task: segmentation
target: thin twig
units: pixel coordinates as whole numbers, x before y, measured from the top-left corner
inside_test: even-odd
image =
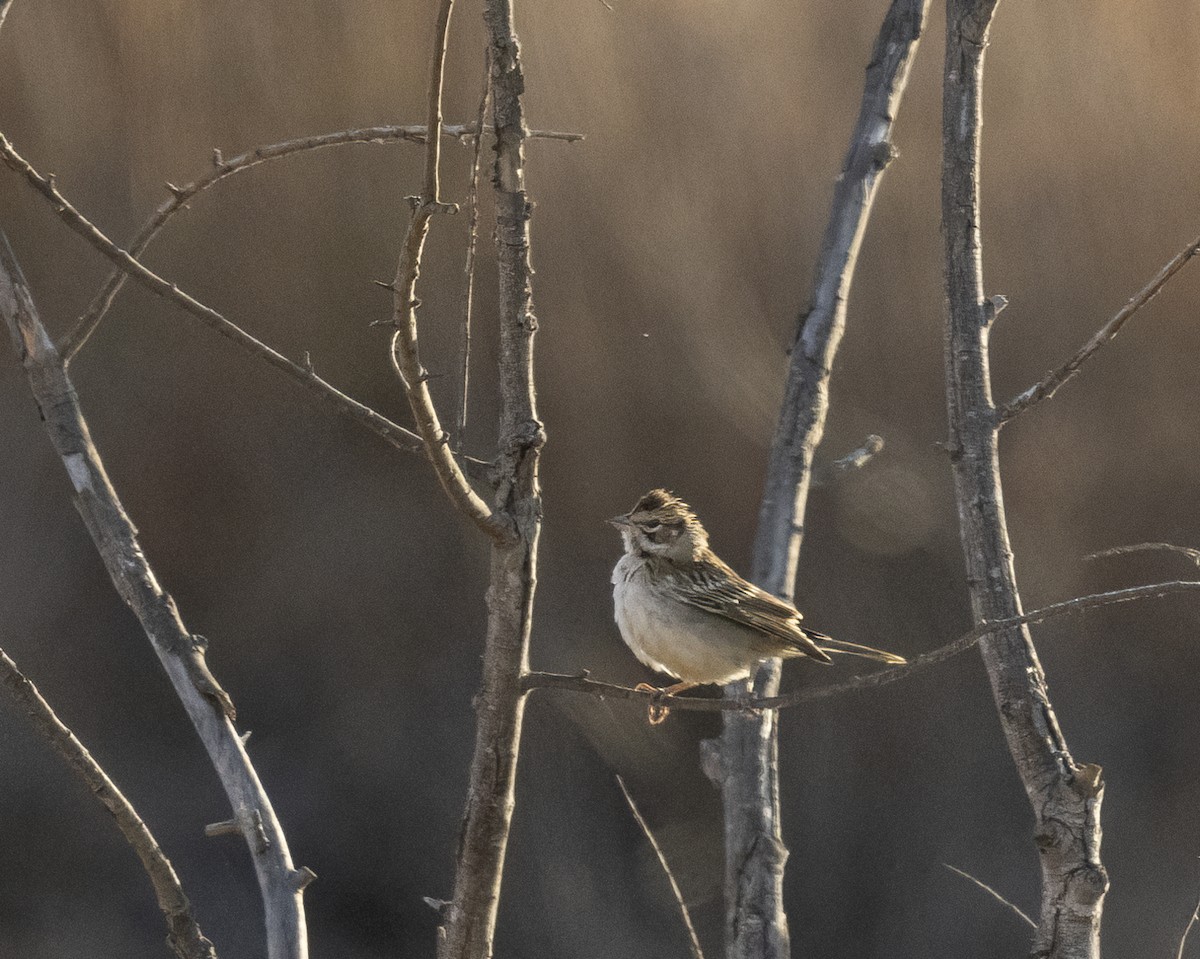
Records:
[[[1182,934],[1177,951],[1176,959],[1182,959],[1186,944],[1187,939],[1194,925],[1200,922],[1200,902],[1199,900]]]
[[[981,638],[1026,624],[1034,624],[1096,608],[1138,600],[1159,598],[1179,593],[1200,592],[1200,581],[1167,581],[1083,596],[1056,603],[1013,617],[982,623],[951,642],[913,658],[907,664],[852,678],[840,683],[804,687],[791,693],[766,698],[713,699],[673,696],[592,680],[586,674],[527,673],[524,678],[524,689],[551,688],[589,694],[604,698],[637,700],[677,709],[713,712],[777,709],[825,699],[846,693],[887,685],[965,652],[978,644]]]
[[[1161,542],[1149,542],[1116,547],[1085,555],[1084,560],[1093,560],[1118,556],[1145,551],[1162,551],[1175,553],[1183,556],[1196,565],[1200,567],[1200,550],[1192,548]]]
[[[6,17],[13,2],[13,0],[0,0],[0,29],[2,29]]]
[[[416,287],[430,221],[435,214],[456,212],[458,207],[440,201],[439,175],[441,136],[427,137],[422,194],[410,198],[411,216],[398,261],[393,287],[393,319],[396,329],[392,339],[390,355],[412,410],[425,451],[443,488],[455,506],[491,538],[499,542],[510,541],[514,535],[511,524],[494,512],[472,487],[455,458],[449,436],[443,429],[428,386],[429,375],[422,364],[419,353]],[[438,11],[428,97],[428,129],[438,131],[442,126],[441,103],[446,44],[453,0],[442,0]]]
[[[7,326],[14,350],[25,370],[45,426],[75,490],[74,502],[119,595],[138,619],[210,757],[238,821],[255,826],[243,830],[259,883],[265,914],[268,959],[307,959],[307,936],[301,892],[312,874],[294,869],[285,835],[233,723],[235,713],[232,701],[213,676],[206,663],[206,639],[187,631],[173,598],[163,590],[138,541],[137,534],[112,485],[91,436],[68,373],[37,314],[34,301],[6,238],[0,231],[0,316]]]
[[[842,457],[815,469],[812,476],[811,486],[817,488],[829,485],[849,473],[858,471],[870,463],[884,448],[884,438],[871,433],[865,439],[863,445]]]
[[[688,935],[690,950],[694,959],[704,959],[702,949],[681,890],[664,853],[637,806],[622,777],[617,775],[616,780],[633,816],[650,844],[670,885]]]
[[[0,133],[0,157],[8,168],[19,174],[42,196],[49,201],[59,218],[122,271],[151,292],[173,303],[240,347],[290,376],[330,403],[341,413],[356,421],[396,448],[412,451],[421,448],[421,439],[415,434],[341,392],[317,375],[310,365],[296,363],[266,345],[216,311],[198,301],[143,265],[126,251],[118,247],[68,201],[58,189],[52,177],[43,176],[18,154],[4,135]]]
[[[15,663],[4,651],[0,649],[0,680],[39,732],[112,816],[123,836],[136,853],[154,888],[158,904],[166,919],[168,930],[168,943],[179,959],[216,959],[216,953],[212,944],[202,933],[191,912],[191,907],[172,864],[132,805],[74,734],[59,718],[31,681],[19,670]]]
[[[479,187],[481,151],[485,119],[491,90],[490,77],[490,49],[484,48],[484,77],[476,124],[478,132],[473,141],[472,159],[468,180],[468,194],[467,205],[469,216],[467,243],[464,266],[464,285],[462,299],[462,321],[460,355],[460,384],[455,433],[455,449],[460,453],[463,447],[468,417],[470,358],[475,262],[478,234],[479,212]]]
[[[181,210],[187,208],[194,198],[227,178],[267,162],[330,147],[355,144],[375,144],[403,141],[425,143],[428,127],[423,125],[379,126],[346,130],[294,139],[261,146],[227,159],[219,150],[214,150],[212,170],[184,186],[166,185],[171,196],[162,202],[127,246],[128,253],[135,258],[139,257],[172,217]],[[87,309],[59,344],[60,353],[68,364],[86,342],[108,311],[115,297],[122,287],[127,274],[124,270],[117,269],[111,272]],[[478,139],[480,126],[468,124],[441,127],[445,137]],[[584,139],[582,134],[547,131],[531,131],[530,137],[573,142]]]
[[[1037,924],[1026,913],[1013,903],[1005,898],[992,887],[974,876],[948,863],[941,863],[945,868],[971,882],[986,892],[998,901],[1007,907],[1032,928],[1036,930]]]
[[[1073,377],[1087,360],[1116,336],[1124,325],[1158,294],[1168,281],[1200,252],[1200,235],[1165,265],[1151,281],[1122,307],[1110,321],[1106,324],[1063,365],[1047,374],[1043,379],[1012,399],[997,411],[998,423],[1003,424],[1039,402],[1052,396],[1064,384]]]

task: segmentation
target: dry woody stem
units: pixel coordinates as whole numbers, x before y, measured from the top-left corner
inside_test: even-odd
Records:
[[[400,142],[426,143],[427,125],[386,125],[351,129],[293,139],[261,146],[227,159],[220,150],[213,150],[212,168],[203,176],[182,186],[166,184],[170,196],[159,205],[126,248],[130,256],[138,258],[172,218],[198,196],[228,178],[268,162],[335,146]],[[126,279],[127,272],[119,268],[110,273],[86,310],[59,345],[64,361],[69,363],[86,342],[107,313]],[[443,137],[478,139],[480,125],[462,124],[441,127]],[[534,131],[529,135],[533,138],[574,142],[584,139],[581,134],[552,131]]]
[[[979,186],[983,63],[996,0],[948,0],[943,92],[942,222],[945,248],[948,311],[945,352],[950,448],[959,517],[960,536],[975,621],[1009,620],[1022,614],[1005,516],[998,458],[999,415],[992,402],[987,344],[993,315],[983,286]],[[1053,709],[1045,677],[1027,626],[1021,625],[988,635],[979,643],[1004,735],[1035,816],[1035,839],[1041,860],[1042,898],[1032,954],[1047,959],[1098,959],[1100,922],[1108,878],[1100,859],[1100,810],[1104,789],[1100,766],[1075,762]]]
[[[421,362],[418,346],[418,300],[415,292],[431,218],[437,213],[456,212],[457,207],[439,200],[439,173],[441,136],[432,135],[426,138],[426,153],[422,194],[408,198],[412,209],[393,284],[394,300],[393,320],[396,328],[391,347],[392,362],[403,385],[426,453],[444,490],[457,508],[493,539],[503,541],[512,538],[512,530],[502,517],[497,516],[472,487],[454,455],[449,434],[444,431],[428,385],[429,375]],[[428,128],[436,132],[441,130],[441,100],[446,42],[453,0],[443,0],[439,9],[429,92]]]
[[[793,593],[815,450],[823,434],[833,361],[844,330],[847,304],[857,256],[881,178],[894,153],[890,137],[926,16],[928,0],[893,0],[884,18],[867,70],[860,110],[834,196],[816,268],[810,308],[801,319],[791,353],[784,398],[770,456],[755,543],[752,580],[769,591],[789,599]],[[783,904],[783,878],[787,852],[780,835],[776,716],[766,711],[760,714],[728,714],[720,744],[720,769],[725,815],[726,863],[726,942],[728,959],[787,959],[791,951]],[[733,697],[769,698],[779,690],[780,663],[776,659],[760,666],[750,686],[735,683],[728,692]]]
[[[138,857],[153,886],[158,904],[166,920],[168,931],[167,943],[179,959],[217,959],[213,945],[201,932],[173,866],[133,806],[75,735],[59,718],[37,689],[4,651],[0,649],[0,681],[37,730],[87,787],[94,797],[112,816],[117,826]]]
[[[488,620],[481,689],[476,697],[476,734],[453,890],[438,948],[439,959],[487,959],[491,956],[504,861],[515,801],[515,784],[526,693],[521,680],[528,667],[530,630],[537,574],[537,551],[542,515],[538,469],[545,434],[537,413],[533,363],[533,344],[538,323],[533,309],[529,222],[532,208],[524,186],[524,144],[527,134],[523,107],[524,77],[510,0],[486,0],[484,14],[488,40],[493,109],[494,149],[491,178],[495,198],[500,337],[498,366],[501,403],[497,459],[493,468],[496,479],[495,510],[511,523],[512,537],[492,540],[488,595]]]
[[[139,620],[199,736],[227,794],[236,819],[246,825],[244,833],[257,874],[265,912],[268,959],[307,959],[307,937],[300,891],[309,877],[293,867],[284,834],[233,724],[235,713],[232,701],[212,675],[205,661],[206,640],[187,631],[172,597],[162,589],[138,541],[136,531],[119,500],[96,449],[65,366],[38,317],[31,295],[6,239],[0,233],[0,314],[7,326],[16,355],[20,358],[52,442],[76,491],[74,500],[119,595]]]
[[[1002,406],[997,413],[1001,425],[1043,400],[1052,397],[1056,391],[1076,374],[1085,362],[1104,346],[1115,338],[1125,324],[1156,296],[1167,283],[1200,252],[1200,237],[1196,237],[1168,263],[1164,266],[1152,280],[1123,306],[1120,311],[1066,362],[1058,368],[1050,372],[1041,380]]]

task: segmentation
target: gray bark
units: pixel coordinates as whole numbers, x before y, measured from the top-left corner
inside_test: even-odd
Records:
[[[234,818],[249,847],[264,904],[268,959],[307,959],[307,943],[302,890],[313,874],[294,868],[283,831],[232,722],[235,715],[233,703],[209,671],[205,661],[206,641],[186,630],[173,598],[162,589],[137,539],[136,532],[112,486],[94,444],[66,369],[37,315],[34,304],[6,238],[0,232],[0,308],[52,442],[67,471],[75,491],[75,503],[119,595],[138,618],[201,739],[231,803]]]
[[[894,0],[885,17],[868,68],[860,111],[835,194],[816,269],[811,306],[801,321],[793,347],[782,407],[769,461],[751,575],[761,587],[789,599],[793,594],[814,454],[824,429],[833,360],[842,336],[855,262],[881,176],[894,155],[890,136],[924,21],[929,0]],[[781,837],[779,811],[777,713],[767,710],[758,715],[727,712],[720,747],[720,773],[725,813],[726,867],[726,942],[728,959],[782,959],[790,954],[789,931],[783,907],[783,880],[787,851]],[[780,661],[762,663],[751,682],[731,685],[726,695],[765,698],[778,694]]]
[[[979,161],[983,61],[996,0],[948,0],[944,88],[942,209],[949,311],[946,338],[947,397],[951,452],[963,550],[975,623],[1021,616],[1022,610],[1004,512],[998,457],[999,416],[992,400],[988,354],[990,314],[984,294],[980,240]],[[1042,862],[1042,901],[1032,955],[1057,959],[1098,959],[1100,922],[1108,878],[1100,861],[1102,780],[1099,766],[1075,763],[1054,713],[1042,669],[1026,624],[986,636],[979,642],[1003,731],[1035,815],[1035,839]]]
[[[528,649],[542,512],[537,465],[545,435],[537,415],[533,368],[533,342],[537,325],[532,299],[529,223],[531,208],[525,189],[523,145],[526,135],[522,101],[524,82],[511,0],[486,0],[485,17],[490,50],[495,150],[492,175],[497,221],[496,239],[499,273],[501,409],[494,509],[512,523],[513,539],[492,542],[487,628],[482,687],[476,699],[476,738],[453,892],[438,950],[439,959],[487,959],[491,954],[506,848],[514,805],[514,789],[526,692],[522,678],[528,670]]]

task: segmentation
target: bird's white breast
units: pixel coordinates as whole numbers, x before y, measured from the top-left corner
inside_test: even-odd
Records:
[[[756,658],[743,643],[737,642],[737,627],[664,594],[664,588],[651,584],[644,561],[626,553],[617,564],[613,573],[615,619],[624,641],[644,665],[687,682],[724,684],[746,676]]]

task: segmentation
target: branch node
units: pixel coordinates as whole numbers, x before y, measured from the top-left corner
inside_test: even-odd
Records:
[[[371,280],[372,283],[377,286],[389,291],[394,294],[399,292],[399,291],[394,282],[377,280]]]
[[[442,916],[446,909],[453,904],[451,901],[433,897],[423,896],[422,901],[430,908]]]
[[[292,872],[292,879],[297,891],[302,891],[317,878],[317,874],[310,867],[304,866]]]
[[[212,160],[214,167],[221,171],[228,169],[228,165],[223,158],[222,151],[218,148],[214,148],[212,152]]]

